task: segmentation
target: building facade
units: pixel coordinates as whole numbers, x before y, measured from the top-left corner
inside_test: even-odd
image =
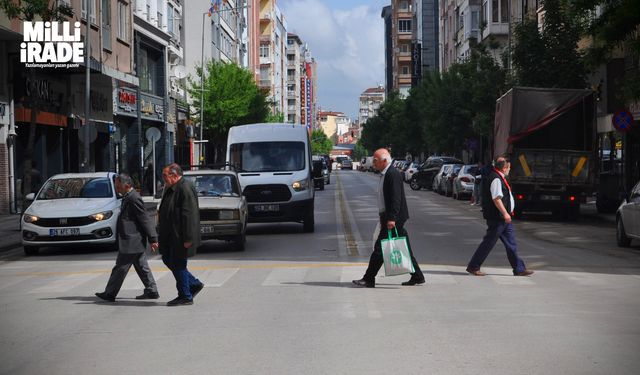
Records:
[[[282,13],[278,7],[275,0],[260,0],[260,67],[259,86],[268,93],[268,98],[272,106],[272,113],[286,115],[287,95],[287,59],[286,55],[287,39],[286,22]]]
[[[413,47],[414,55],[412,56],[415,62],[416,57],[415,53],[420,53],[420,63],[413,66],[418,65],[421,70],[417,76],[421,77],[432,71],[439,71],[440,63],[439,28],[439,14],[438,10],[439,0],[414,0],[414,6],[417,24],[415,29],[416,35]],[[416,71],[412,74],[416,75]]]
[[[367,89],[360,95],[359,101],[359,105],[358,124],[363,125],[371,118],[376,116],[378,112],[380,105],[386,100],[385,89],[381,86]]]

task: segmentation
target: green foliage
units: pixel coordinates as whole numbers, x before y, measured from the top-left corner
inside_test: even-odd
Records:
[[[324,132],[320,130],[313,130],[311,136],[312,154],[317,155],[328,155],[331,151],[333,147],[333,143],[328,138]]]
[[[586,84],[586,71],[581,52],[578,49],[582,28],[581,24],[571,11],[567,0],[544,0],[544,6],[545,12],[543,29],[541,34],[538,30],[537,20],[530,18],[526,18],[514,28],[515,43],[512,53],[516,84],[521,86],[542,87],[573,88],[584,88]]]
[[[48,0],[24,0],[20,1],[10,0],[0,0],[0,10],[4,12],[9,19],[17,19],[25,21],[43,20],[44,21],[62,21],[74,15],[71,5],[56,1],[52,2]]]
[[[284,121],[284,114],[278,111],[274,114],[271,112],[269,112],[266,119],[265,118],[265,122],[270,123],[283,123]]]
[[[362,145],[360,141],[359,140],[354,149],[354,151],[353,156],[354,160],[360,160],[366,156],[369,155],[368,151]]]

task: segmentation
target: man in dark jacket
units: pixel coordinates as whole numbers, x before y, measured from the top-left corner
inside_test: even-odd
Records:
[[[131,266],[133,265],[145,288],[143,294],[136,297],[136,299],[159,299],[156,283],[149,267],[145,253],[148,242],[154,251],[158,248],[158,242],[156,232],[147,213],[140,195],[133,189],[131,177],[125,174],[120,174],[116,179],[115,184],[117,192],[122,195],[120,214],[117,221],[117,238],[119,251],[116,262],[104,292],[96,293],[99,298],[110,302],[114,301],[120,289]]]
[[[504,243],[507,255],[515,276],[528,276],[534,273],[527,269],[522,259],[518,256],[512,220],[513,212],[515,208],[515,202],[512,195],[511,188],[506,179],[510,171],[510,162],[504,157],[498,157],[495,161],[492,169],[487,175],[482,177],[482,202],[483,216],[487,222],[488,228],[483,240],[475,252],[467,267],[467,272],[475,276],[485,276],[484,272],[480,271],[481,266],[499,239]]]
[[[380,224],[380,231],[374,245],[374,250],[371,255],[369,265],[362,279],[353,281],[354,285],[371,288],[375,287],[375,278],[383,263],[381,240],[388,238],[388,234],[387,230],[391,230],[395,227],[399,236],[406,238],[415,272],[411,276],[410,280],[401,284],[404,285],[414,285],[423,284],[425,280],[424,276],[414,256],[409,243],[409,238],[404,225],[406,221],[409,217],[404,190],[404,185],[401,173],[390,164],[392,160],[388,150],[382,148],[375,152],[373,158],[373,165],[375,169],[381,172],[381,178],[378,190],[378,204]]]
[[[200,224],[198,200],[197,193],[192,183],[184,179],[182,169],[175,163],[169,165],[163,169],[163,178],[165,182],[165,186],[159,210],[159,248],[164,263],[172,272],[175,278],[179,296],[166,304],[169,306],[184,305],[193,305],[193,297],[203,289],[204,285],[187,270],[187,259],[195,255],[200,242]]]

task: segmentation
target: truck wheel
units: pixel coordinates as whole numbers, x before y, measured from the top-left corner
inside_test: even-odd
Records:
[[[626,234],[623,223],[620,217],[618,215],[616,222],[617,226],[616,227],[616,235],[617,245],[620,247],[629,247],[631,243],[631,240]]]
[[[410,188],[413,190],[420,190],[421,188],[416,178],[415,177],[411,179],[410,184]]]
[[[30,256],[33,255],[37,255],[39,251],[39,250],[38,246],[30,246],[24,245],[26,246],[23,246],[25,254],[26,255]]]
[[[314,211],[312,208],[305,216],[304,220],[303,221],[303,232],[306,233],[313,233],[314,231]]]

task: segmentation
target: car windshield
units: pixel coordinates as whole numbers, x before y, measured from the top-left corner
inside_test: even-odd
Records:
[[[302,142],[252,142],[250,143],[238,143],[230,145],[230,162],[239,172],[269,172],[292,171],[299,171],[305,169],[306,165],[305,160],[305,144]]]
[[[234,176],[222,174],[206,174],[202,175],[185,175],[184,178],[192,182],[196,189],[198,196],[203,197],[236,196],[239,196],[239,189]]]
[[[465,168],[464,172],[467,174],[474,175],[474,176],[479,174],[479,169],[478,167],[474,165],[475,166],[465,166]]]
[[[108,198],[113,197],[113,192],[109,178],[86,178],[49,179],[41,190],[38,196],[37,200],[48,200],[72,198]]]

